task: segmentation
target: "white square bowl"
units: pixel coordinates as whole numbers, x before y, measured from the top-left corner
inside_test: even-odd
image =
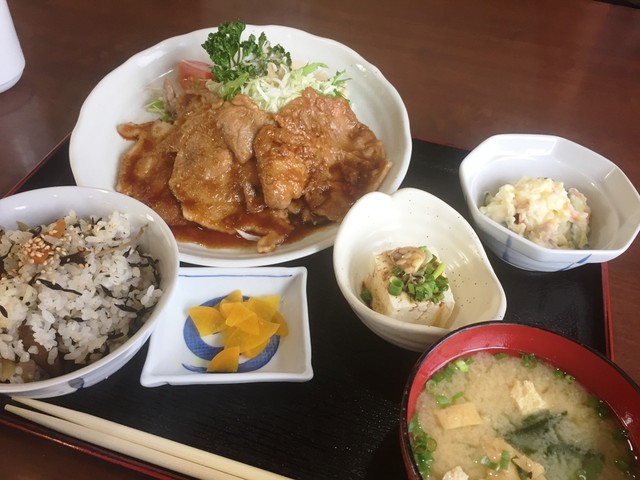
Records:
[[[182,267],[179,273],[176,292],[151,337],[147,357],[141,374],[140,383],[147,388],[163,385],[216,384],[285,381],[309,381],[313,376],[311,361],[311,349],[306,288],[307,270],[303,267],[216,268]],[[220,299],[235,290],[240,290],[245,297],[281,295],[279,311],[287,322],[289,334],[281,339],[274,355],[265,365],[255,370],[237,373],[208,373],[203,369],[209,362],[195,355],[189,347],[185,337],[189,337],[188,308]]]
[[[588,263],[599,263],[611,260],[622,254],[634,240],[640,229],[640,196],[632,183],[616,165],[604,157],[585,147],[558,136],[527,134],[503,134],[490,137],[473,150],[461,163],[459,174],[463,193],[478,233],[489,249],[506,262],[525,270],[549,272],[567,270]],[[574,187],[585,195],[592,213],[590,222],[589,249],[555,249],[543,247],[519,235],[489,218],[479,210],[487,192],[494,193],[503,185],[509,183],[513,184],[523,176],[546,177],[563,182],[566,188]]]

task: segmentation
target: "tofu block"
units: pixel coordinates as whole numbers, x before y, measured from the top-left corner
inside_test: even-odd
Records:
[[[436,411],[436,415],[441,426],[446,430],[468,426],[479,425],[483,423],[483,421],[478,412],[474,404],[470,402],[465,402],[467,403],[455,404]]]
[[[390,281],[393,277],[393,271],[396,266],[384,251],[373,256],[373,263],[369,277],[365,281],[365,285],[372,294],[371,308],[378,312],[404,322],[435,326],[446,328],[450,326],[451,315],[455,306],[454,297],[450,287],[444,294],[443,300],[438,303],[428,301],[416,302],[405,291],[397,296],[389,294],[388,289]],[[438,255],[432,250],[433,255]]]
[[[528,380],[517,381],[511,389],[510,392],[511,397],[515,400],[520,411],[524,416],[529,415],[538,411],[546,409],[546,403],[536,390],[534,384]]]
[[[449,471],[445,473],[442,479],[443,480],[467,480],[470,478],[469,477],[460,466],[456,466],[456,467]]]

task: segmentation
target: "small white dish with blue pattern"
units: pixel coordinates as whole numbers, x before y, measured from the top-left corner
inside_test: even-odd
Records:
[[[151,336],[147,357],[139,380],[144,387],[155,387],[163,385],[216,384],[288,381],[301,382],[310,380],[313,376],[306,290],[307,270],[303,267],[212,268],[183,267],[179,271],[177,291]],[[237,373],[207,373],[207,366],[211,358],[223,348],[218,334],[201,337],[188,313],[190,307],[201,305],[213,306],[234,290],[240,290],[245,298],[259,296],[279,295],[281,299],[279,310],[285,319],[289,332],[285,337],[273,336],[264,351],[254,358],[248,359],[241,358]]]

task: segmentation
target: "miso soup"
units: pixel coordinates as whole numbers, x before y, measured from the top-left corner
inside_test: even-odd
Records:
[[[414,456],[424,478],[442,480],[528,479],[537,480],[609,480],[638,478],[638,459],[630,444],[626,430],[605,403],[589,394],[575,379],[530,354],[519,356],[482,352],[452,362],[429,379],[417,400],[416,411],[409,428]]]

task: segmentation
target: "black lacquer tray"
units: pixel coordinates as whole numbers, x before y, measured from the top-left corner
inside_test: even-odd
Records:
[[[404,477],[398,430],[401,397],[406,377],[420,355],[388,344],[369,331],[352,312],[338,290],[332,267],[332,248],[283,265],[287,266],[302,265],[308,269],[308,296],[314,378],[306,383],[264,383],[229,385],[141,387],[139,379],[146,353],[146,346],[121,370],[103,382],[70,395],[48,399],[52,403],[89,413],[296,479],[392,479]],[[610,351],[606,267],[587,265],[570,271],[550,274],[526,272],[507,265],[489,252],[489,257],[507,295],[507,308],[505,320],[543,327],[565,335],[608,355]],[[467,151],[415,140],[411,164],[403,186],[423,189],[441,198],[470,220],[458,181],[458,168]],[[1,412],[0,421],[158,478],[183,478],[170,472],[43,429]],[[68,162],[68,142],[64,142],[16,191],[20,191],[49,186],[75,184]]]

